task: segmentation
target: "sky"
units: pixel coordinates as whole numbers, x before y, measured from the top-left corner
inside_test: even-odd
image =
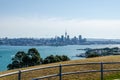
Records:
[[[24,37],[31,38],[29,37],[38,38],[46,38],[50,37],[59,36],[63,35],[65,32],[66,30],[70,37],[81,35],[86,38],[95,38],[114,39],[120,39],[120,0],[0,0],[0,36],[1,38],[5,37],[14,38],[21,38],[19,37],[26,38]]]

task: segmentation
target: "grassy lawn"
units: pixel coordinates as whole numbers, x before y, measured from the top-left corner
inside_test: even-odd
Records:
[[[110,75],[106,76],[105,76],[104,80],[120,80],[120,72],[117,72]]]
[[[62,62],[49,64],[44,65],[40,65],[26,68],[11,70],[6,71],[4,72],[0,72],[0,74],[3,74],[16,71],[20,70],[24,70],[34,68],[43,67],[56,65],[63,64],[70,64],[79,63],[94,62],[116,62],[120,61],[120,56],[116,55],[118,56],[110,56],[102,57],[90,58],[79,60],[75,60]],[[31,80],[32,78],[44,76],[48,75],[53,74],[59,73],[59,68],[50,68],[48,69],[38,70],[26,72],[22,73],[22,80]],[[63,78],[62,76],[63,80],[100,80],[100,73],[98,72],[94,73],[90,73],[80,74],[64,75]],[[62,68],[62,72],[64,73],[65,72],[83,71],[88,70],[100,70],[100,65],[98,64],[94,65],[85,65],[71,66],[67,66]],[[104,75],[104,80],[109,80],[120,79],[120,72],[105,72]],[[108,65],[104,65],[104,69],[120,69],[120,64],[106,64]],[[17,80],[17,74],[15,75],[8,76],[1,78],[0,79],[1,80]],[[52,77],[54,78],[44,79],[45,80],[57,80],[60,78],[58,77]]]

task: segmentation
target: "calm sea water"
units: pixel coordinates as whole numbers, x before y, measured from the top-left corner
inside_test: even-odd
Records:
[[[77,57],[73,57],[77,54],[84,53],[84,51],[80,50],[75,50],[78,49],[93,48],[97,48],[112,47],[120,47],[120,45],[69,45],[67,46],[60,46],[56,47],[52,46],[0,46],[0,71],[4,71],[7,70],[7,66],[10,62],[11,64],[11,58],[19,51],[23,51],[27,52],[29,48],[35,48],[39,50],[37,51],[39,51],[42,58],[46,58],[44,57],[48,56],[52,54],[55,55],[57,54],[60,55],[64,55],[62,54],[69,56],[72,60],[79,59],[81,58]]]

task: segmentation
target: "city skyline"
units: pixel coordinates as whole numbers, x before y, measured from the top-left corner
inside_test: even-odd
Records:
[[[57,0],[25,0],[0,0],[0,36],[1,38],[5,37],[12,38],[24,38],[26,37],[31,38],[29,37],[38,38],[50,38],[56,36],[58,36],[63,35],[66,29],[68,33],[71,37],[73,37],[80,34],[86,38],[95,38],[114,39],[120,39],[120,35],[119,37],[120,31],[120,10],[119,12],[120,4],[119,6],[120,0],[59,0],[61,1]]]
[[[27,46],[29,45],[30,47],[30,45],[35,46],[35,45],[38,46],[42,45],[45,46],[45,45],[48,46],[58,46],[73,45],[78,45],[91,44],[89,41],[88,43],[86,38],[82,38],[82,35],[75,36],[71,38],[70,39],[70,35],[66,34],[68,33],[66,31],[65,34],[60,36],[56,36],[53,38],[54,37],[48,38],[36,38],[38,39],[34,38],[10,38],[4,37],[6,38],[0,38],[0,45],[12,45],[16,46],[14,45],[20,46],[24,46],[22,45]]]

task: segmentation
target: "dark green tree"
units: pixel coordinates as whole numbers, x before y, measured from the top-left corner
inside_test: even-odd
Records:
[[[8,70],[13,69],[20,68],[24,66],[23,64],[25,63],[22,61],[22,58],[27,54],[25,52],[21,51],[19,51],[19,53],[18,51],[12,59],[12,63],[7,66]]]
[[[36,48],[32,48],[28,50],[28,53],[23,52],[25,51],[20,51],[16,53],[14,57],[12,59],[12,63],[7,66],[7,67],[9,70],[12,69],[20,68],[25,67],[37,65],[41,63],[42,63],[42,58],[41,58],[39,53],[37,49]]]
[[[51,55],[49,56],[47,56],[44,60],[44,64],[46,64],[56,62],[55,57],[56,56]]]
[[[65,55],[64,55],[60,56],[62,57],[62,61],[67,61],[71,59],[67,56]]]
[[[36,48],[32,48],[28,50],[28,56],[29,56],[31,60],[31,64],[33,65],[37,65],[41,63],[42,61],[41,62],[41,57],[37,49]]]
[[[70,60],[69,57],[65,56],[67,55],[61,55],[63,56],[58,55],[54,56],[55,55],[52,55],[48,56],[44,59],[43,64],[54,63],[55,62],[66,61]]]
[[[86,56],[88,58],[96,57],[99,57],[100,55],[96,53],[91,53]]]
[[[22,59],[24,67],[27,67],[31,65],[31,58],[26,54]]]
[[[7,67],[9,70],[12,69],[21,68],[31,66],[42,64],[45,64],[57,62],[71,60],[65,55],[60,56],[58,55],[54,56],[54,55],[47,56],[44,60],[42,59],[37,49],[36,48],[32,48],[28,50],[28,53],[23,52],[25,51],[20,51],[16,53],[14,57],[12,59],[12,63],[7,66]]]

